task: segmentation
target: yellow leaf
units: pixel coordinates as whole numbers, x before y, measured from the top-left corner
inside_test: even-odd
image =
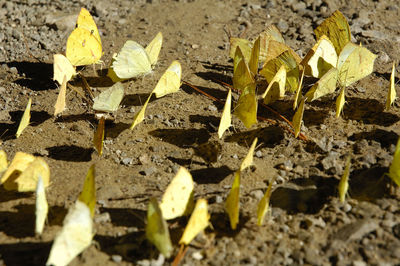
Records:
[[[348,86],[372,73],[374,64],[374,60],[376,59],[376,55],[372,53],[366,48],[352,43],[348,43],[343,47],[342,51],[339,56],[338,61],[336,68],[339,70],[338,77],[339,84],[342,86]]]
[[[326,74],[322,76],[318,82],[313,85],[310,90],[306,93],[305,97],[306,97],[308,101],[312,101],[328,94],[333,93],[336,89],[338,70],[335,68],[331,68]]]
[[[176,60],[171,63],[171,64],[165,72],[161,77],[153,91],[153,92],[156,96],[158,98],[162,97],[168,94],[178,92],[181,84],[181,72],[182,72],[180,63]]]
[[[234,113],[243,123],[247,128],[249,128],[253,125],[257,123],[257,102],[255,90],[256,86],[255,82],[245,87],[242,91],[239,97],[239,99],[236,105]]]
[[[77,200],[74,206],[70,208],[64,220],[62,230],[56,237],[51,248],[50,255],[45,265],[67,265],[78,255],[91,245],[92,239],[94,234],[93,229],[93,223],[88,206],[78,200]]]
[[[208,212],[208,207],[207,200],[205,199],[199,199],[196,203],[195,207],[186,227],[180,240],[179,243],[180,244],[188,245],[195,237],[209,225],[209,222],[210,216]]]
[[[8,167],[8,164],[6,152],[4,150],[0,150],[0,176],[4,170],[5,171]]]
[[[146,234],[147,239],[153,244],[154,244],[161,254],[162,253],[167,259],[171,256],[173,249],[169,233],[168,226],[166,222],[163,217],[162,213],[159,207],[156,199],[152,198],[151,197],[148,207],[147,215]]]
[[[386,106],[386,110],[389,110],[391,105],[392,105],[396,98],[395,81],[395,63],[393,62],[392,70],[390,80],[390,85],[387,97]]]
[[[253,141],[252,145],[250,147],[248,152],[246,156],[243,160],[240,167],[240,171],[242,171],[254,164],[253,163],[254,151],[258,140],[257,136]]]
[[[300,94],[301,96],[302,87],[304,75],[304,71],[303,69],[302,73],[298,87],[296,91],[296,92],[293,104],[293,110],[296,110],[297,107],[300,103],[301,99]]]
[[[218,134],[219,138],[222,138],[223,134],[231,125],[231,91],[230,88],[227,97],[222,114],[220,124],[218,130]]]
[[[72,77],[76,75],[76,72],[74,67],[70,62],[64,55],[60,54],[54,54],[53,59],[54,59],[53,68],[54,75],[53,76],[53,80],[55,80],[61,85],[63,82],[64,76],[66,76],[66,82],[68,82]]]
[[[324,34],[330,40],[335,48],[336,54],[340,54],[344,46],[351,41],[351,34],[349,25],[346,18],[344,16],[339,10],[336,10],[331,16],[326,19],[314,30],[317,40],[319,40]]]
[[[301,126],[303,118],[303,116],[305,105],[305,99],[306,101],[305,97],[301,102],[298,108],[298,109],[294,115],[292,123],[295,131],[295,137],[297,138],[299,135],[301,130]]]
[[[2,177],[1,182],[6,190],[16,190],[20,192],[32,192],[36,190],[37,184],[39,177],[41,177],[43,181],[45,187],[48,187],[50,182],[50,170],[47,164],[43,158],[37,157],[37,158],[32,155],[21,152],[17,152],[11,163],[6,171]]]
[[[30,119],[30,114],[31,102],[32,102],[30,97],[27,104],[27,105],[20,122],[19,126],[17,130],[16,137],[17,138],[21,135],[24,129],[29,125]]]
[[[89,169],[89,170],[85,179],[82,191],[79,196],[78,200],[84,203],[88,206],[90,211],[91,217],[93,217],[95,212],[96,197],[95,180],[95,166],[93,163]]]
[[[105,132],[105,119],[103,115],[100,119],[97,129],[94,134],[93,140],[93,144],[95,148],[99,155],[102,155],[103,148],[103,144]]]
[[[239,221],[239,209],[240,189],[240,170],[239,170],[235,172],[235,175],[234,180],[232,186],[225,203],[226,210],[229,216],[230,220],[230,224],[232,229],[235,230]]]
[[[260,201],[258,205],[257,212],[257,223],[260,227],[261,226],[264,220],[264,218],[267,212],[268,212],[270,199],[272,190],[272,186],[276,178],[273,178],[270,182],[266,191],[263,197]]]
[[[389,169],[389,176],[400,188],[400,137],[397,143],[395,151],[392,162]]]
[[[35,232],[40,235],[42,233],[47,216],[48,210],[48,204],[46,198],[45,189],[42,178],[40,176],[37,183],[36,192],[36,215],[35,228]]]
[[[131,126],[130,127],[131,130],[137,125],[143,121],[144,119],[145,111],[147,107],[147,105],[152,95],[152,93],[151,93],[145,103],[142,107],[140,111],[135,114],[133,122]]]
[[[124,87],[121,82],[117,82],[112,86],[104,91],[101,92],[98,96],[94,98],[93,110],[104,112],[113,112],[117,111],[122,100],[124,95]]]
[[[56,116],[60,113],[65,110],[66,104],[66,94],[67,78],[65,75],[63,81],[61,84],[60,90],[58,95],[57,100],[54,107],[55,107],[54,116]]]
[[[260,51],[260,37],[258,37],[254,44],[252,48],[251,54],[248,65],[249,65],[249,69],[253,76],[257,74],[258,70],[258,66]]]
[[[264,102],[265,104],[269,104],[274,102],[280,99],[284,98],[285,93],[286,75],[286,69],[284,65],[283,64],[270,82],[267,88],[264,93],[263,92],[262,98],[264,98]]]
[[[177,173],[168,186],[162,198],[160,205],[160,209],[162,210],[163,218],[167,220],[173,219],[184,215],[188,215],[192,211],[194,203],[193,194],[194,185],[192,177],[189,171],[185,168],[181,167]]]
[[[86,8],[82,8],[77,21],[77,26],[73,31],[68,38],[67,42],[66,51],[66,56],[70,62],[73,66],[90,65],[90,64],[99,63],[102,55],[102,46],[100,36],[96,25],[92,17]]]
[[[340,115],[343,109],[345,102],[345,87],[343,86],[336,101],[336,116],[337,118],[341,116]]]
[[[349,187],[349,183],[348,183],[350,172],[351,158],[349,155],[346,160],[346,164],[345,169],[343,173],[342,177],[339,183],[338,188],[340,201],[342,204],[345,200],[346,195]]]
[[[276,57],[266,62],[260,72],[266,79],[268,83],[271,83],[276,74],[280,69],[282,65],[286,67],[286,90],[290,92],[295,92],[298,87],[299,78],[300,74],[299,69],[299,64],[297,61],[297,57],[294,57],[292,53],[288,50],[287,50],[280,54]]]
[[[315,77],[316,78],[320,78],[328,71],[333,67],[336,67],[338,59],[338,56],[336,52],[335,48],[329,39],[324,35],[323,35],[314,46],[307,54],[304,58],[301,64],[304,66],[306,75]]]

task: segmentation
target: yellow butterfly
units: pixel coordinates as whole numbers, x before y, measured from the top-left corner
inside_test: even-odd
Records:
[[[89,207],[84,203],[79,200],[77,200],[73,206],[69,210],[64,220],[62,230],[55,238],[50,251],[49,257],[45,265],[67,265],[78,255],[91,245],[92,239],[94,235],[93,222]]]
[[[140,110],[140,111],[135,114],[133,121],[130,127],[131,130],[137,126],[140,123],[144,120],[144,117],[147,106],[151,98],[152,94],[151,92],[150,94],[146,101]]]
[[[8,167],[7,155],[5,151],[4,150],[0,150],[0,176],[4,170],[5,171]]]
[[[76,75],[76,71],[74,67],[68,59],[64,55],[60,54],[54,54],[53,59],[53,72],[54,72],[53,76],[53,80],[56,80],[60,85],[63,83],[64,75],[66,78],[66,82],[68,82],[72,77]]]
[[[175,60],[171,64],[165,72],[161,77],[153,91],[153,92],[156,96],[158,98],[165,96],[165,95],[179,91],[179,90],[181,83],[181,75],[182,71],[181,66],[179,62]]]
[[[1,179],[1,182],[6,190],[16,190],[20,192],[32,192],[36,190],[37,184],[39,177],[41,177],[43,181],[45,187],[48,187],[50,182],[50,169],[48,165],[45,160],[39,157],[35,157],[29,154],[21,152],[17,152],[8,168],[3,175]]]
[[[160,208],[162,212],[164,219],[168,220],[176,218],[188,214],[192,211],[194,203],[193,197],[193,193],[194,185],[192,177],[189,171],[185,168],[181,167],[176,175],[172,180],[168,186],[163,196],[160,204]]]
[[[264,98],[264,102],[265,104],[269,104],[274,102],[280,99],[284,98],[285,93],[286,75],[286,69],[284,65],[282,65],[274,77],[269,83],[267,88],[264,93],[263,92],[262,98]]]
[[[103,144],[105,132],[105,118],[103,115],[100,119],[97,129],[94,134],[93,140],[93,144],[99,155],[102,155],[103,148]]]
[[[395,151],[392,162],[389,169],[389,173],[388,174],[391,179],[400,187],[400,137],[397,143]]]
[[[35,228],[35,232],[40,235],[42,233],[46,219],[48,211],[48,204],[46,198],[45,189],[42,178],[40,176],[37,183],[36,192],[36,215]]]
[[[295,131],[295,137],[297,138],[300,133],[301,129],[301,125],[303,118],[304,110],[305,106],[305,102],[306,98],[304,98],[300,103],[298,109],[294,115],[292,123]]]
[[[390,85],[387,97],[386,106],[386,110],[389,110],[391,105],[392,105],[396,98],[395,81],[395,63],[393,62],[392,70],[390,80]]]
[[[242,171],[251,166],[252,164],[253,166],[253,160],[255,148],[258,140],[257,136],[253,141],[251,147],[250,147],[248,152],[246,156],[243,160],[240,166],[240,171]]]
[[[156,63],[158,58],[159,53],[161,49],[163,37],[161,32],[159,32],[146,48],[144,48],[136,42],[129,39],[124,45],[120,51],[114,58],[111,66],[108,72],[108,76],[114,80],[116,76],[120,79],[128,79],[137,77],[151,72],[153,67]]]
[[[240,205],[239,207],[240,193],[240,169],[235,172],[234,180],[232,186],[225,203],[225,207],[230,219],[230,224],[232,229],[235,230],[239,221],[239,211]]]
[[[30,119],[30,113],[31,103],[32,101],[30,97],[27,104],[27,105],[22,117],[18,128],[16,134],[16,138],[20,138],[19,137],[27,126],[29,125]]]
[[[114,84],[114,85],[102,92],[96,97],[94,99],[93,109],[97,111],[106,112],[113,112],[117,111],[122,100],[124,95],[124,87],[121,82],[118,82]]]
[[[179,242],[180,244],[184,244],[187,245],[195,238],[197,234],[204,230],[209,224],[210,214],[209,216],[208,209],[208,204],[206,199],[199,199],[196,203],[195,207],[190,218],[181,238]]]
[[[72,32],[69,37],[67,41],[66,52],[66,57],[70,62],[74,66],[90,65],[91,64],[99,63],[102,55],[102,46],[99,32],[95,23],[93,19],[88,10],[82,8],[78,17],[77,22],[76,28]]]
[[[263,197],[260,201],[258,205],[257,212],[257,222],[258,226],[261,226],[264,220],[264,218],[267,212],[268,212],[270,199],[272,190],[272,186],[276,178],[275,176],[270,182],[266,191]]]
[[[343,109],[345,102],[345,88],[344,85],[340,91],[338,98],[337,96],[336,105],[336,117],[338,118],[340,115]]]
[[[162,253],[168,259],[172,254],[173,248],[172,243],[170,237],[168,226],[165,220],[164,220],[162,212],[158,204],[156,199],[151,198],[148,206],[147,217],[146,232],[146,236],[149,241],[154,244],[161,254]]]
[[[62,83],[61,84],[57,100],[54,106],[55,110],[54,112],[54,116],[56,116],[60,113],[64,111],[66,106],[66,90],[67,82],[67,78],[64,74],[64,78]]]
[[[345,200],[346,195],[349,187],[349,181],[348,183],[350,172],[351,160],[351,156],[348,156],[346,160],[346,164],[345,169],[343,173],[342,177],[339,183],[338,188],[340,201],[342,204]]]
[[[218,130],[218,135],[221,139],[224,133],[231,125],[231,97],[232,99],[231,93],[232,95],[230,88],[229,90],[222,114],[219,127]]]
[[[89,169],[86,177],[84,183],[83,188],[80,195],[79,196],[78,200],[86,204],[88,207],[90,211],[90,212],[92,219],[95,213],[96,196],[95,179],[95,166],[93,163]]]

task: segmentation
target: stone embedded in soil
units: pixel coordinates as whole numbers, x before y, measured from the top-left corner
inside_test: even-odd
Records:
[[[106,212],[95,216],[94,218],[94,222],[97,223],[106,223],[111,222],[111,217],[109,213],[107,212]]]
[[[156,167],[152,166],[150,167],[148,167],[143,170],[140,172],[142,175],[149,176],[156,172],[157,171]]]
[[[332,150],[321,162],[322,165],[325,172],[332,174],[341,174],[343,168],[342,167],[343,162],[340,162],[338,161],[340,154],[336,152],[332,152]]]
[[[111,257],[112,261],[117,262],[115,263],[120,263],[122,260],[122,256],[118,255],[112,255]]]
[[[373,231],[377,230],[379,227],[379,225],[377,221],[372,219],[362,219],[364,220],[359,220],[353,223],[345,225],[341,228],[339,230],[335,235],[336,238],[343,241],[356,241],[361,239],[366,235]]]

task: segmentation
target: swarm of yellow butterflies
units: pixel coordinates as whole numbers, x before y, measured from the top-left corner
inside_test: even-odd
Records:
[[[345,102],[346,87],[371,74],[376,56],[366,48],[351,42],[351,34],[349,25],[343,14],[339,11],[335,11],[332,15],[320,24],[314,31],[317,39],[316,43],[302,59],[287,45],[278,29],[272,25],[266,28],[266,30],[259,34],[254,42],[239,38],[230,38],[230,56],[233,60],[233,87],[239,94],[239,98],[234,108],[234,113],[244,124],[248,128],[257,123],[257,74],[261,75],[266,81],[268,85],[261,97],[265,104],[270,104],[285,97],[286,92],[295,93],[293,107],[296,111],[292,121],[296,138],[300,133],[301,125],[306,101],[310,102],[321,97],[335,92],[338,86],[340,90],[336,102],[336,117],[339,117],[343,109]],[[230,109],[231,103],[230,91],[222,115],[218,133],[220,138],[231,125]],[[386,102],[386,109],[390,108],[396,97],[396,92],[394,86],[394,76],[395,70],[393,65],[391,83]],[[303,98],[302,94],[303,76],[313,77],[319,79],[307,92]],[[259,71],[259,64],[263,65]]]

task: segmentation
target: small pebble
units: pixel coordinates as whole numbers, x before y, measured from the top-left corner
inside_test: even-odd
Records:
[[[196,260],[202,260],[203,259],[203,255],[198,251],[197,251],[192,254],[192,258]]]
[[[261,151],[257,151],[255,154],[256,157],[258,158],[262,158],[263,155]]]
[[[109,213],[108,212],[104,212],[106,213],[103,213],[99,215],[95,216],[94,221],[96,223],[104,223],[111,222],[111,218]]]
[[[119,263],[122,261],[122,256],[118,255],[112,255],[111,257],[114,262]]]

